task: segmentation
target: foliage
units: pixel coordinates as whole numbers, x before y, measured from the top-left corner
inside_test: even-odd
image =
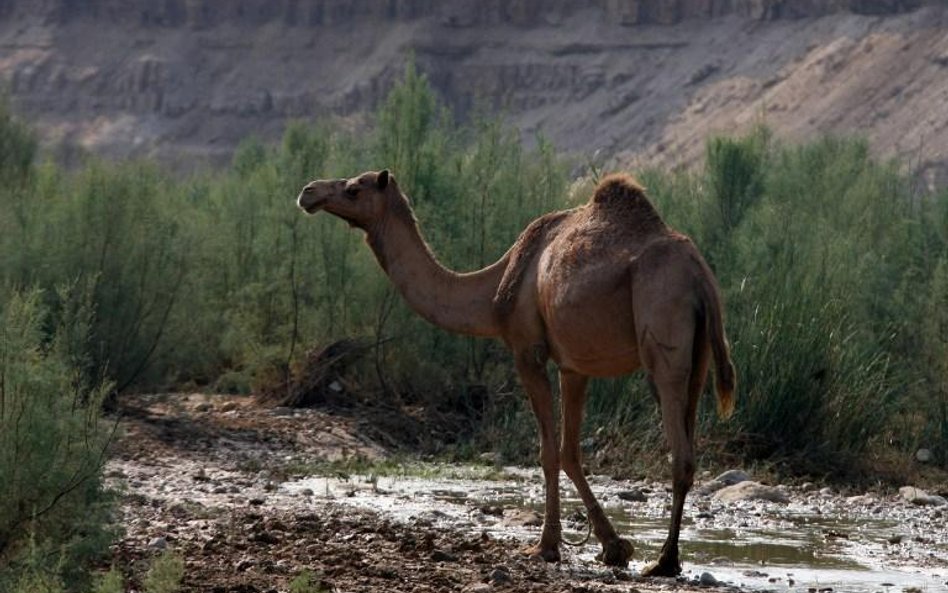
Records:
[[[82,584],[84,565],[104,552],[110,540],[110,500],[101,483],[103,455],[110,433],[100,416],[102,401],[110,386],[106,383],[90,383],[86,376],[82,349],[92,315],[74,286],[60,291],[58,300],[69,305],[53,326],[41,305],[41,292],[14,293],[0,305],[0,590],[16,583],[28,590],[55,590],[64,582],[72,587]]]
[[[167,550],[155,558],[144,577],[143,582],[145,593],[175,593],[180,590],[184,572],[184,560],[172,550]]]
[[[301,573],[294,578],[289,584],[289,589],[290,593],[321,593],[326,590],[310,570],[304,569]]]
[[[97,576],[94,583],[93,593],[124,593],[124,586],[122,574],[120,570],[113,566],[109,571]]]
[[[11,214],[0,219],[0,303],[21,286],[41,286],[51,328],[74,307],[54,289],[74,282],[96,312],[81,345],[83,381],[91,385],[104,373],[124,388],[200,387],[245,392],[287,377],[311,345],[358,338],[374,346],[349,377],[353,388],[376,391],[389,402],[471,414],[470,433],[457,436],[493,447],[512,460],[530,460],[535,450],[533,426],[506,352],[498,342],[449,335],[415,316],[396,295],[357,233],[330,216],[304,217],[292,203],[299,189],[312,178],[350,176],[367,169],[391,168],[413,204],[427,240],[446,266],[462,271],[481,267],[501,256],[528,222],[543,212],[584,203],[594,183],[585,178],[568,185],[567,164],[542,137],[527,151],[517,131],[491,116],[456,124],[416,66],[410,64],[370,124],[357,132],[324,122],[290,124],[279,146],[248,139],[238,149],[229,170],[178,179],[147,163],[91,163],[75,173],[33,163],[35,145],[21,124],[0,116],[0,136],[15,158],[0,158],[20,181],[0,187],[0,207]],[[827,138],[802,145],[786,145],[762,127],[741,138],[711,138],[703,171],[689,172],[644,171],[641,176],[667,222],[690,235],[716,271],[726,302],[727,327],[739,375],[737,415],[728,425],[715,421],[711,397],[702,401],[702,429],[729,454],[752,459],[795,458],[817,466],[846,468],[854,458],[889,446],[903,452],[925,444],[948,462],[948,397],[944,321],[948,243],[948,193],[921,196],[897,164],[877,162],[862,140]],[[656,408],[640,378],[593,381],[588,406],[588,427],[603,427],[599,438],[628,439],[648,450],[660,441]]]

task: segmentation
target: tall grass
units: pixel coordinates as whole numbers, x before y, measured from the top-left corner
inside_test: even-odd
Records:
[[[471,439],[503,449],[511,458],[532,458],[532,426],[506,352],[495,342],[452,336],[420,320],[403,305],[356,232],[329,216],[305,217],[293,206],[296,192],[312,178],[350,176],[367,169],[391,168],[413,203],[425,235],[444,264],[461,271],[480,267],[500,256],[532,217],[587,200],[591,182],[568,184],[568,164],[541,138],[535,150],[524,150],[517,131],[488,116],[458,125],[441,105],[424,76],[410,65],[368,127],[354,132],[321,121],[290,124],[281,143],[272,147],[250,138],[239,147],[228,170],[179,178],[148,163],[90,163],[75,173],[35,161],[35,143],[19,122],[1,117],[0,172],[11,181],[0,188],[0,291],[4,301],[20,287],[41,287],[52,324],[67,307],[54,288],[68,282],[86,287],[96,313],[86,345],[88,376],[104,372],[125,390],[182,387],[247,392],[290,372],[310,346],[357,337],[374,346],[352,381],[390,401],[471,412]],[[740,379],[736,420],[724,425],[714,419],[710,400],[701,407],[703,428],[731,454],[751,459],[783,457],[840,465],[884,448],[933,447],[944,464],[948,450],[945,315],[948,250],[948,193],[921,196],[896,164],[877,162],[861,140],[826,138],[802,145],[785,145],[762,128],[743,138],[710,139],[705,170],[694,172],[640,172],[665,219],[694,238],[716,272],[726,298],[727,326]],[[640,380],[633,378],[592,383],[588,427],[603,426],[608,437],[653,445],[658,442],[656,409]]]

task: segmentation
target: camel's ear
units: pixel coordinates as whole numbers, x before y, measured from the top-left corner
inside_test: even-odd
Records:
[[[387,186],[390,178],[390,174],[388,169],[385,169],[378,173],[377,180],[377,185],[380,190],[384,190]]]

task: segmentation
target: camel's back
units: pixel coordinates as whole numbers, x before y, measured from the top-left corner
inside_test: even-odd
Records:
[[[564,276],[574,276],[574,280],[602,281],[611,269],[621,274],[622,264],[642,251],[649,242],[672,233],[662,220],[646,196],[642,187],[627,175],[611,175],[602,181],[587,204],[570,210],[547,214],[527,226],[511,249],[509,262],[494,301],[496,314],[502,319],[510,315],[516,305],[519,293],[524,290],[532,291],[543,274],[551,281],[565,280]]]

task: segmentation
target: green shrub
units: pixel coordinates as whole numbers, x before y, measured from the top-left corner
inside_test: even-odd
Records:
[[[184,574],[184,562],[182,558],[170,549],[154,559],[143,580],[144,589],[146,593],[177,593],[180,589]]]
[[[533,459],[533,428],[507,353],[498,342],[450,335],[420,319],[397,296],[357,232],[330,216],[304,217],[292,202],[304,182],[321,177],[347,177],[368,169],[391,168],[412,201],[426,239],[444,265],[460,271],[482,268],[503,254],[528,222],[541,213],[586,202],[594,184],[590,177],[568,185],[567,164],[542,137],[527,151],[518,132],[497,118],[478,116],[460,125],[439,102],[424,74],[410,64],[369,124],[354,133],[324,122],[290,124],[278,146],[248,138],[237,150],[229,169],[178,179],[146,163],[90,163],[75,173],[34,161],[36,147],[28,130],[0,109],[0,165],[19,181],[0,186],[0,247],[0,304],[22,286],[41,287],[49,331],[79,305],[55,289],[72,282],[93,311],[88,334],[71,342],[84,355],[74,361],[88,386],[106,375],[128,390],[202,386],[244,392],[285,378],[309,347],[353,338],[374,345],[350,373],[361,390],[383,392],[386,399],[472,415],[470,438],[496,447],[513,459]],[[943,337],[930,320],[940,318],[946,282],[939,266],[948,251],[948,193],[922,197],[897,164],[874,161],[864,140],[825,138],[800,145],[786,145],[761,128],[742,138],[711,138],[704,170],[689,172],[644,171],[642,177],[665,220],[692,237],[715,271],[725,296],[727,327],[739,373],[738,411],[732,423],[718,424],[707,401],[701,407],[705,435],[750,459],[791,456],[838,464],[889,442],[902,452],[927,442],[948,457]],[[620,440],[624,434],[648,448],[658,441],[655,407],[641,379],[635,378],[591,382],[587,423]]]
[[[83,583],[86,565],[105,551],[113,533],[109,530],[111,502],[101,483],[101,469],[110,432],[100,418],[101,403],[110,385],[88,383],[82,362],[83,353],[74,350],[89,330],[90,312],[81,303],[61,317],[58,326],[49,326],[41,304],[41,293],[15,293],[0,305],[0,589],[26,582],[40,591],[62,581],[72,586]],[[72,297],[64,289],[61,300],[68,301]]]
[[[124,585],[122,572],[113,566],[109,571],[96,577],[94,584],[93,593],[124,593]]]
[[[301,573],[294,578],[289,584],[289,589],[290,593],[321,593],[325,590],[316,579],[313,573],[309,569],[304,569]]]

